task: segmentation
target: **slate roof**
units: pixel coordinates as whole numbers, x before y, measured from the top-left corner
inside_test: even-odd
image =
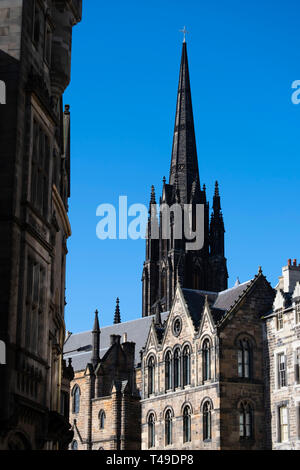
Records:
[[[207,296],[213,318],[216,324],[218,323],[224,315],[234,304],[242,293],[249,287],[251,280],[218,293],[206,291],[187,289],[183,288],[182,290],[187,306],[195,327],[198,328],[202,317],[203,309],[205,302],[205,297]]]
[[[127,341],[133,342],[136,344],[135,349],[135,364],[137,365],[140,361],[140,350],[145,346],[152,320],[156,316],[150,316],[130,321],[112,325],[111,326],[101,327],[100,344],[100,358],[102,358],[108,350],[110,346],[110,334],[119,335],[122,337],[124,333],[127,333]],[[64,344],[64,359],[72,358],[72,364],[75,372],[76,371],[84,370],[88,362],[91,362],[92,344],[92,335],[91,331],[81,332],[82,333],[71,334]],[[169,312],[161,313],[162,321],[166,320]]]
[[[197,290],[188,289],[182,288],[183,295],[195,327],[198,328],[201,320],[206,296],[210,305],[211,310],[214,321],[217,323],[235,303],[244,291],[248,288],[252,281],[251,280],[219,293]],[[145,346],[151,324],[155,317],[154,315],[101,328],[100,343],[100,358],[102,358],[108,350],[110,346],[110,334],[119,335],[122,337],[125,332],[127,335],[127,341],[135,342],[135,365],[140,364],[140,351]],[[84,370],[87,364],[91,361],[92,345],[92,334],[90,330],[83,333],[71,334],[64,344],[64,359],[72,358],[72,364],[75,371]],[[165,312],[161,314],[162,324],[167,320],[169,312]]]

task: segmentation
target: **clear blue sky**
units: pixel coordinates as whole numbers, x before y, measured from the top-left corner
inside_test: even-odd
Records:
[[[299,2],[295,0],[229,0],[205,1],[193,0],[127,1],[101,2],[94,0],[83,0],[83,22],[74,28],[71,84],[65,95],[65,102],[71,105],[72,141],[70,219],[73,233],[68,243],[66,325],[73,333],[92,328],[94,309],[99,308],[101,325],[112,324],[116,296],[120,297],[121,316],[124,321],[141,316],[141,278],[145,247],[145,241],[117,240],[100,241],[96,237],[96,207],[102,203],[117,204],[119,195],[127,195],[129,203],[148,203],[152,183],[160,195],[163,175],[168,178],[174,121],[182,37],[178,30],[186,25],[190,33],[187,39],[201,184],[205,183],[211,201],[215,179],[219,181],[226,231],[226,253],[231,287],[238,275],[242,282],[252,277],[260,266],[273,286],[288,258],[300,258],[299,180],[300,176],[300,107],[291,103],[291,83],[300,78]]]

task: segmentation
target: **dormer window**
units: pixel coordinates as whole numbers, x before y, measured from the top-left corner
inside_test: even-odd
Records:
[[[283,311],[282,309],[278,311],[277,316],[277,330],[279,330],[283,329],[284,322],[283,315]]]

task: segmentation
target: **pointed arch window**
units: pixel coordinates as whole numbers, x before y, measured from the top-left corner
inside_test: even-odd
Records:
[[[189,406],[187,404],[184,408],[183,413],[183,441],[184,443],[192,441],[191,440],[191,410]]]
[[[80,389],[78,385],[74,385],[76,386],[73,389],[73,413],[79,413],[80,409]]]
[[[104,429],[105,425],[106,415],[104,410],[100,410],[99,415],[99,429]]]
[[[155,446],[155,418],[153,413],[151,413],[148,419],[148,447],[151,448]]]
[[[167,410],[167,411],[165,415],[165,444],[167,445],[171,445],[172,443],[172,415],[171,410]]]
[[[152,355],[149,359],[148,364],[148,395],[150,395],[154,393],[155,389],[155,361],[153,356]]]
[[[209,339],[205,339],[203,343],[202,349],[203,357],[203,381],[206,381],[211,379],[211,347]]]
[[[253,410],[250,404],[246,402],[247,403],[241,403],[239,411],[239,422],[240,434],[240,438],[248,438],[248,439],[253,437]]]
[[[181,383],[181,367],[180,360],[181,362],[180,350],[181,349],[177,348],[174,353],[174,386],[175,388],[180,387]]]
[[[165,357],[165,388],[166,390],[170,390],[172,387],[172,360],[171,353],[172,352],[168,351]]]
[[[188,345],[184,347],[183,354],[183,385],[189,385],[190,383],[190,375],[191,377],[190,370],[190,349]]]
[[[211,440],[211,405],[210,401],[206,401],[203,406],[203,440]]]
[[[247,339],[243,339],[239,341],[238,358],[238,376],[242,378],[250,378],[251,372],[251,359],[252,351],[250,343]]]
[[[196,268],[194,272],[194,289],[196,290],[200,290],[201,288],[201,273],[199,268]]]

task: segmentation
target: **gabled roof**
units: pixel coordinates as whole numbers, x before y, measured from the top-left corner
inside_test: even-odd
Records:
[[[154,315],[134,320],[100,328],[101,329],[100,342],[100,359],[104,356],[110,347],[110,335],[119,335],[122,337],[125,332],[127,335],[127,341],[135,343],[135,363],[137,366],[140,361],[140,351],[145,345],[152,320]],[[66,341],[64,347],[64,359],[72,358],[72,364],[75,371],[85,370],[87,363],[91,362],[92,348],[92,332],[89,331],[79,333],[70,335]],[[161,313],[162,321],[164,321],[167,317],[169,312]]]
[[[235,303],[243,292],[247,290],[252,281],[251,280],[218,293],[200,290],[184,289],[183,287],[182,291],[195,328],[199,327],[203,312],[206,295],[209,303],[214,322],[217,324],[227,312]]]

